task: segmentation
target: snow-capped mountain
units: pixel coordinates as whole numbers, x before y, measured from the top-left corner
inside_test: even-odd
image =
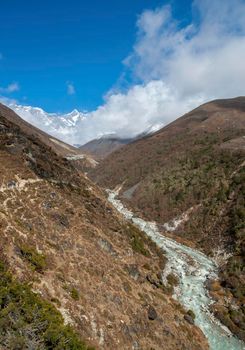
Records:
[[[9,104],[9,107],[17,113],[21,118],[40,129],[53,136],[69,144],[77,146],[84,144],[94,139],[103,137],[104,138],[112,138],[112,134],[114,138],[134,138],[140,135],[144,136],[158,130],[163,125],[161,124],[147,125],[144,131],[138,134],[130,135],[120,134],[120,130],[115,130],[105,131],[104,125],[102,126],[100,118],[95,119],[93,112],[89,113],[81,112],[75,109],[71,112],[66,114],[48,113],[42,109],[37,107],[17,105],[18,104]],[[116,122],[114,127],[117,127]]]
[[[25,106],[12,104],[8,106],[15,111],[21,118],[51,135],[57,138],[70,144],[73,144],[74,134],[77,130],[77,126],[85,120],[86,116],[84,113],[80,112],[76,109],[69,113],[65,114],[47,113],[42,109],[37,107]]]

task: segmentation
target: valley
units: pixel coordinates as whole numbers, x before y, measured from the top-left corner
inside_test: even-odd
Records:
[[[109,195],[109,200],[114,206],[121,213],[143,231],[166,253],[168,260],[167,266],[163,272],[163,280],[167,279],[167,273],[172,273],[178,279],[178,283],[175,288],[175,298],[180,301],[185,308],[191,310],[195,316],[195,322],[202,330],[208,339],[211,350],[226,350],[235,349],[240,350],[244,349],[244,343],[233,336],[229,329],[223,326],[210,312],[209,306],[214,302],[209,296],[206,286],[207,279],[217,279],[218,267],[214,262],[203,254],[166,237],[158,231],[156,223],[152,222],[148,222],[136,216],[122,205],[121,201],[117,199],[118,191],[108,191]]]
[[[219,0],[57,1],[14,1],[2,1],[0,15],[0,317],[0,350],[245,350],[245,64],[245,0]]]
[[[90,178],[103,187],[113,189],[119,184],[122,185],[119,197],[138,216],[148,221],[155,221],[166,235],[193,248],[196,248],[219,261],[219,282],[213,281],[209,283],[210,293],[216,302],[212,307],[215,314],[231,331],[244,340],[245,334],[244,293],[245,277],[244,273],[245,221],[245,186],[245,162],[245,97],[232,99],[212,101],[199,107],[183,116],[154,134],[127,145],[105,158],[97,167],[89,172]]]
[[[186,318],[187,311],[172,297],[173,287],[162,284],[161,275],[167,261],[165,256],[156,244],[114,210],[103,191],[73,166],[72,162],[60,155],[43,133],[26,123],[22,124],[22,120],[9,109],[0,106],[0,235],[1,241],[0,264],[0,346],[4,349],[28,348],[53,349],[150,349],[208,349],[208,343],[202,332],[190,319]]]
[[[0,158],[2,166],[0,172],[0,205],[1,252],[2,295],[0,344],[11,350],[17,338],[23,349],[40,344],[44,350],[51,343],[51,348],[82,349],[183,349],[240,350],[244,348],[243,272],[244,246],[244,140],[244,100],[240,99],[221,106],[216,102],[202,106],[161,130],[120,147],[98,161],[74,147],[55,139],[20,119],[15,113],[4,106],[0,106]],[[29,302],[39,305],[38,315]],[[49,319],[47,307],[55,317]],[[21,287],[25,289],[25,296],[20,294]],[[29,306],[23,309],[23,303]]]

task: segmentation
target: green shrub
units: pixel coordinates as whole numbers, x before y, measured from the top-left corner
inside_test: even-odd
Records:
[[[70,292],[71,297],[75,300],[79,300],[79,293],[77,289],[73,288],[72,288]]]
[[[0,261],[0,346],[7,350],[10,349],[27,349],[25,348],[64,350],[92,350],[92,348],[87,347],[85,343],[79,339],[78,335],[73,330],[70,326],[64,325],[62,316],[52,304],[43,299],[38,295],[31,291],[30,287],[26,284],[21,284],[15,280],[7,270],[6,265]]]
[[[46,265],[46,259],[44,255],[39,253],[32,247],[25,244],[19,247],[21,256],[26,260],[28,261],[28,262],[35,271],[41,272],[45,269]]]
[[[125,230],[130,239],[132,249],[136,252],[146,256],[149,256],[150,254],[146,247],[145,248],[145,243],[150,243],[146,235],[133,225],[131,224],[127,224],[129,225],[125,226]]]

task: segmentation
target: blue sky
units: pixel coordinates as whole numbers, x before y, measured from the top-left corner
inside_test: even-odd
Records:
[[[245,96],[245,0],[176,0],[166,1],[162,0],[86,1],[25,1],[1,1],[0,20],[0,100],[9,105],[12,98],[22,105],[38,106],[49,112],[68,112],[75,108],[88,111],[82,121],[71,130],[64,130],[63,134],[56,133],[55,136],[71,143],[84,143],[103,134],[114,133],[123,137],[133,136],[148,129],[163,126],[203,103],[213,99]],[[35,125],[42,128],[42,120],[40,116],[30,116],[24,107],[21,116],[28,121],[35,121]]]
[[[10,1],[1,1],[0,22],[0,85],[3,94],[7,97],[17,99],[19,103],[41,107],[50,112],[64,112],[77,108],[83,110],[92,110],[103,103],[103,97],[111,88],[125,84],[119,79],[126,70],[122,62],[131,52],[136,38],[136,19],[146,9],[154,9],[170,2],[155,0],[126,0],[122,1],[108,0],[95,0],[85,1],[71,0],[67,1],[47,0],[38,1],[28,0],[12,0]],[[191,19],[191,1],[170,1],[174,15],[184,25]],[[135,78],[127,71],[126,76],[126,84],[130,86]]]

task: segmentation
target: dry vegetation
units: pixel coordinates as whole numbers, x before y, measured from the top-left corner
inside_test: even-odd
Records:
[[[90,177],[103,186],[111,188],[119,184],[124,184],[121,197],[140,214],[150,220],[155,219],[161,226],[186,212],[186,220],[171,234],[175,238],[179,238],[186,243],[190,242],[210,255],[215,256],[217,250],[223,251],[221,255],[228,254],[233,254],[220,269],[221,291],[215,295],[217,302],[217,309],[216,313],[229,328],[241,338],[245,340],[245,315],[243,306],[245,300],[244,243],[245,237],[244,227],[245,219],[244,193],[245,141],[245,97],[235,99],[215,101],[204,105],[189,113],[153,135],[126,146],[108,156],[96,169],[90,172]]]
[[[37,135],[31,135],[7,117],[6,107],[2,116],[0,108],[0,238],[4,253],[1,257],[0,306],[0,319],[3,324],[0,333],[0,345],[5,349],[17,349],[15,338],[24,350],[33,341],[37,342],[40,349],[87,349],[82,339],[92,346],[103,349],[130,349],[140,347],[146,349],[208,349],[207,343],[201,331],[185,319],[186,312],[171,297],[171,293],[165,293],[161,283],[161,272],[164,267],[165,260],[161,251],[138,230],[124,221],[108,203],[103,193],[86,178],[80,175],[68,161],[61,158],[42,142]]]

